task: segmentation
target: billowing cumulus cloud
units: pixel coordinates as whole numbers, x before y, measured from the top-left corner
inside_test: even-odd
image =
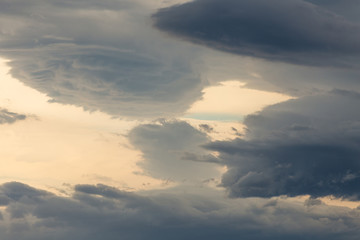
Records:
[[[26,240],[65,239],[85,239],[89,240],[114,239],[138,240],[143,239],[216,239],[225,238],[231,240],[240,238],[245,240],[266,239],[336,239],[340,238],[347,240],[357,239],[359,232],[359,210],[328,206],[318,201],[310,200],[304,203],[282,199],[249,199],[225,200],[218,196],[207,197],[196,194],[183,195],[179,194],[153,193],[149,196],[121,191],[115,188],[103,185],[76,185],[73,194],[68,197],[61,197],[29,186],[21,183],[11,182],[0,185],[0,197],[9,199],[2,207],[3,218],[0,222],[1,238],[5,240],[22,239]]]
[[[10,60],[11,74],[27,85],[49,95],[55,102],[78,105],[90,110],[100,110],[118,116],[136,116],[146,117],[175,115],[186,110],[191,103],[200,97],[203,84],[199,73],[194,69],[193,64],[196,60],[196,54],[192,49],[171,40],[162,37],[149,23],[152,7],[138,1],[103,1],[99,2],[78,0],[74,1],[65,1],[53,0],[49,1],[37,0],[28,1],[19,0],[15,1],[1,1],[0,6],[0,55]]]
[[[360,192],[358,187],[360,183],[360,152],[359,148],[360,140],[360,93],[341,90],[335,90],[330,93],[297,99],[271,106],[256,114],[248,116],[245,121],[248,131],[245,138],[232,141],[219,141],[208,144],[206,148],[220,152],[220,157],[228,167],[228,172],[222,177],[222,185],[228,189],[231,196],[236,197],[269,197],[282,195],[293,196],[309,194],[314,197],[320,197],[329,195],[356,200],[360,199]]]
[[[353,67],[357,67],[360,53],[360,25],[332,12],[328,9],[300,0],[276,0],[272,1],[262,0],[227,0],[223,1],[211,0],[198,0],[159,10],[153,17],[155,21],[155,26],[161,29],[184,39],[216,49],[232,53],[272,60],[305,65]]]
[[[10,124],[15,122],[19,120],[24,120],[26,119],[26,115],[20,114],[13,112],[11,112],[6,109],[1,109],[0,107],[0,124],[4,124],[6,123]]]
[[[215,177],[219,174],[213,164],[208,164],[218,160],[207,151],[200,146],[210,141],[207,134],[196,129],[189,124],[183,121],[161,121],[156,124],[148,124],[140,125],[131,130],[129,134],[130,142],[138,149],[142,151],[144,160],[138,164],[149,174],[155,177],[165,179],[176,181],[181,181],[206,180],[204,179]]]

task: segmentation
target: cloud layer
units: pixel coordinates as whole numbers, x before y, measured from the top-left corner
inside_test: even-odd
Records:
[[[308,194],[314,197],[332,195],[338,197],[360,200],[360,193],[358,187],[360,183],[360,166],[359,162],[360,126],[359,122],[360,116],[360,93],[341,90],[335,90],[326,94],[302,98],[271,106],[256,114],[248,116],[245,121],[248,131],[245,139],[237,139],[233,141],[219,141],[208,144],[206,148],[220,152],[220,158],[228,167],[228,172],[223,176],[222,185],[228,189],[231,196],[236,197],[269,197],[282,195],[295,196]]]
[[[357,67],[360,53],[360,25],[344,18],[326,9],[301,0],[292,0],[288,1],[278,0],[273,1],[259,0],[227,0],[223,1],[211,0],[197,0],[191,2],[159,10],[153,17],[155,21],[155,26],[178,37],[216,49],[232,53],[272,60],[305,65],[353,67]]]
[[[196,61],[196,54],[192,49],[162,37],[147,23],[152,11],[151,7],[138,1],[104,1],[100,3],[92,1],[61,1],[57,0],[45,1],[41,0],[29,1],[17,0],[19,1],[1,1],[0,6],[0,32],[1,36],[0,47],[0,54],[11,61],[12,75],[19,79],[29,86],[45,93],[57,102],[78,105],[90,110],[100,110],[116,116],[135,116],[139,117],[168,116],[179,114],[186,110],[191,103],[200,97],[203,84],[199,73],[194,69],[192,64]]]
[[[10,60],[11,74],[29,86],[47,94],[53,102],[76,105],[91,111],[99,110],[117,117],[146,118],[178,116],[202,96],[201,90],[208,84],[204,76],[209,68],[209,82],[214,83],[230,79],[246,80],[250,76],[247,86],[290,92],[302,97],[268,107],[245,118],[247,133],[234,140],[210,142],[208,135],[216,130],[203,122],[197,129],[185,122],[176,120],[141,124],[132,129],[127,136],[134,148],[141,151],[143,159],[139,164],[143,171],[139,173],[178,184],[176,188],[154,191],[127,192],[105,185],[76,185],[61,196],[17,182],[0,184],[0,230],[1,240],[85,239],[90,240],[190,239],[263,240],[281,239],[356,240],[360,234],[360,210],[329,206],[317,198],[324,196],[360,200],[360,90],[359,86],[360,28],[359,17],[345,4],[353,1],[347,0],[343,3],[319,0],[197,0],[156,11],[153,4],[142,0],[72,0],[13,0],[0,2],[0,55]],[[24,120],[26,116],[0,109],[0,124]],[[208,182],[216,183],[220,168],[226,165],[226,172],[222,177],[221,184],[232,198],[226,198],[219,187],[211,189],[205,186]],[[105,124],[94,128],[97,134],[115,129]],[[108,164],[109,169],[114,166],[102,155],[96,166]],[[307,201],[287,198],[310,195]],[[84,159],[85,154],[74,154],[74,158]],[[209,47],[204,49],[189,42]],[[241,134],[233,127],[234,133]]]
[[[237,200],[225,200],[215,195],[209,196],[174,194],[154,193],[150,196],[142,195],[121,191],[115,188],[103,185],[79,185],[75,186],[73,195],[66,197],[61,197],[45,191],[17,182],[11,182],[0,185],[0,203],[2,207],[2,219],[0,223],[1,237],[5,240],[22,239],[26,240],[65,239],[85,239],[89,240],[112,239],[138,240],[143,239],[214,239],[225,238],[231,240],[240,238],[247,240],[263,239],[267,240],[274,239],[336,239],[341,238],[347,240],[357,239],[359,232],[359,210],[328,206],[319,201],[295,202],[288,200],[265,200],[261,199]]]

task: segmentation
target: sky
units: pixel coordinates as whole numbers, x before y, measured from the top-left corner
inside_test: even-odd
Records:
[[[268,240],[277,239],[356,240],[360,234],[360,35],[360,0],[71,0],[0,0],[0,240],[61,240],[66,239],[106,240],[219,239]]]

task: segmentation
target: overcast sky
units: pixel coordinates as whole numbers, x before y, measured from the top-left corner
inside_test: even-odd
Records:
[[[101,0],[0,0],[0,228],[0,240],[57,240],[70,239],[83,240],[222,239],[267,240],[278,239],[357,240],[360,233],[360,7],[360,0]]]

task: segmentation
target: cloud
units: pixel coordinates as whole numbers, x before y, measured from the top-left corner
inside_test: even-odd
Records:
[[[202,130],[207,133],[210,133],[214,131],[214,128],[207,124],[200,124],[199,126],[201,130]]]
[[[61,1],[57,0],[45,1],[41,0],[31,1],[19,0],[0,2],[0,32],[1,36],[0,47],[0,55],[10,60],[11,74],[29,86],[48,95],[55,102],[78,105],[90,110],[100,110],[116,116],[135,117],[143,118],[176,115],[185,111],[191,103],[201,97],[201,93],[204,83],[200,75],[195,69],[197,54],[192,48],[162,37],[147,22],[153,8],[140,1],[103,1],[99,3],[95,1]]]
[[[26,115],[16,113],[8,111],[7,109],[1,109],[0,107],[0,124],[11,124],[15,122],[20,120],[24,120],[26,119]]]
[[[140,125],[131,130],[128,136],[131,143],[143,153],[144,161],[139,163],[146,173],[158,178],[174,180],[175,181],[186,181],[202,180],[207,178],[211,178],[219,174],[215,166],[208,163],[217,159],[208,152],[199,146],[210,141],[206,133],[200,131],[183,121],[172,120],[174,121],[162,121],[157,124],[146,124]]]
[[[358,187],[360,183],[359,147],[360,139],[359,109],[360,101],[359,93],[341,90],[335,90],[329,93],[289,101],[268,107],[256,114],[248,116],[244,122],[248,130],[244,139],[237,139],[233,141],[219,141],[208,144],[206,148],[220,153],[219,157],[229,169],[222,177],[222,185],[227,188],[231,197],[268,197],[284,195],[290,196],[307,195],[318,197],[331,195],[341,198],[356,200],[360,199],[360,193]]]
[[[261,0],[227,0],[223,1],[209,0],[198,0],[159,10],[153,17],[155,26],[160,29],[183,39],[219,50],[231,53],[271,60],[304,65],[349,67],[354,68],[358,67],[360,48],[360,25],[314,4],[299,0],[284,1],[280,0],[271,1]]]
[[[21,183],[11,182],[0,186],[0,194],[10,199],[2,212],[3,218],[0,222],[1,235],[4,240],[22,239],[26,240],[61,239],[86,239],[90,240],[107,239],[129,239],[133,240],[142,239],[217,239],[221,238],[234,239],[242,238],[246,240],[265,239],[302,239],[306,238],[319,239],[342,239],[349,240],[356,239],[359,233],[359,210],[328,206],[314,201],[305,203],[283,199],[249,199],[225,200],[212,192],[212,197],[195,194],[169,194],[152,192],[149,196],[121,191],[115,188],[103,185],[76,185],[73,194],[68,197],[61,197],[29,186]],[[26,209],[26,214],[16,216],[12,213],[20,209]],[[17,192],[17,197],[12,199],[11,192]]]
[[[345,0],[341,1],[333,0],[305,0],[307,1],[320,6],[344,17],[350,20],[355,21],[360,21],[360,18],[358,13],[360,9],[360,6],[358,0]]]

